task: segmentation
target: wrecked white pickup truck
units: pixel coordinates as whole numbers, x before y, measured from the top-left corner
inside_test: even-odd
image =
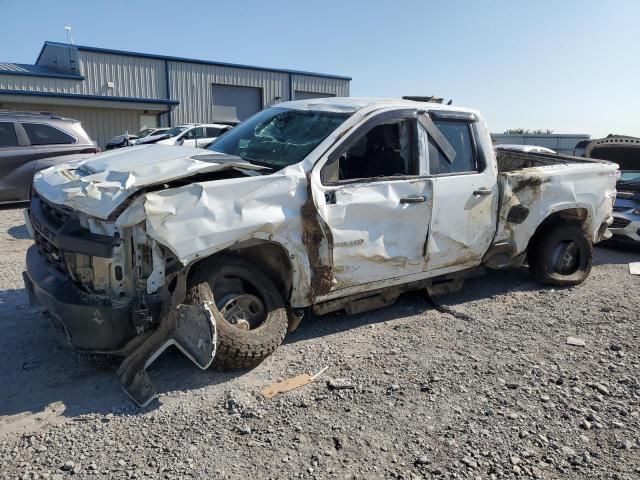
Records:
[[[401,100],[334,98],[283,103],[258,113],[215,141],[207,151],[160,145],[134,147],[101,154],[86,160],[55,166],[35,175],[33,197],[27,217],[36,242],[29,250],[24,280],[32,302],[48,314],[64,342],[80,350],[126,355],[119,372],[123,387],[141,405],[155,396],[145,369],[168,345],[175,344],[200,367],[253,367],[276,349],[309,308],[318,315],[342,309],[353,314],[392,303],[403,291],[426,288],[432,295],[462,287],[462,281],[485,267],[502,268],[527,263],[534,278],[544,284],[579,285],[591,271],[592,245],[606,236],[615,194],[617,164],[567,156],[503,151],[495,153],[486,124],[476,110]]]

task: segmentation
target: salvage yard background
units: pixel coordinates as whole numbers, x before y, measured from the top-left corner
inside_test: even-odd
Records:
[[[334,315],[305,321],[275,354],[253,371],[234,374],[196,370],[183,356],[169,352],[152,366],[150,373],[161,395],[158,402],[143,410],[135,409],[120,389],[114,372],[117,364],[71,353],[57,345],[45,320],[27,304],[21,277],[25,252],[31,243],[19,209],[0,215],[0,365],[0,478],[327,478],[513,478],[640,478],[640,295],[640,277],[629,276],[627,263],[640,260],[638,251],[597,248],[592,275],[583,285],[568,289],[541,288],[529,279],[526,269],[496,273],[468,282],[462,292],[438,299],[469,318],[437,312],[420,294],[406,295],[393,307],[352,317]],[[271,400],[263,400],[257,392],[272,383],[300,373],[317,371],[328,365],[328,370],[314,383]],[[566,345],[569,335],[586,340],[585,348]]]

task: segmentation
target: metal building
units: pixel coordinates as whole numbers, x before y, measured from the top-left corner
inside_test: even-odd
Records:
[[[505,144],[532,145],[544,147],[551,149],[561,154],[574,155],[574,149],[579,142],[590,139],[590,134],[506,134],[492,133],[491,136],[494,144]]]
[[[267,106],[286,100],[333,96],[348,96],[351,77],[343,76],[232,64],[74,45],[47,41],[44,45],[34,65],[0,63],[0,109],[11,110],[50,111],[82,121],[87,132],[103,147],[110,138],[127,130],[132,134],[144,127],[169,126],[190,122],[209,123],[226,123],[240,121]]]

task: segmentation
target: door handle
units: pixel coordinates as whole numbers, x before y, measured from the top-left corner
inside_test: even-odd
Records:
[[[411,204],[422,203],[426,201],[426,197],[425,196],[421,196],[415,195],[417,196],[411,196],[403,198],[400,199],[400,203],[403,204]]]
[[[492,189],[485,187],[483,187],[473,191],[473,195],[476,196],[480,195],[483,196],[489,195],[492,194]]]

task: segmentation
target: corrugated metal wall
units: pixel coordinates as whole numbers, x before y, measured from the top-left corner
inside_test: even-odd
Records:
[[[552,134],[548,135],[540,134],[490,134],[494,143],[501,144],[532,145],[549,148],[559,153],[572,155],[576,144],[582,140],[587,140],[591,136],[587,134],[569,134],[565,135],[559,134]]]
[[[164,60],[90,52],[80,50],[80,59],[81,73],[86,79],[82,83],[80,94],[98,95],[152,99],[166,99],[165,64]],[[113,81],[114,88],[108,88],[107,81]]]
[[[276,72],[242,69],[210,65],[179,62],[169,62],[169,71],[171,90],[171,99],[181,102],[173,111],[173,123],[201,122],[205,123],[214,121],[213,84],[221,84],[262,88],[263,107],[273,102],[277,96],[284,100],[289,98],[288,84],[289,78],[288,74]]]
[[[333,94],[333,96],[344,97],[349,96],[349,87],[350,81],[341,79],[302,75],[293,75],[292,81],[294,91],[314,92],[328,94]]]
[[[159,99],[157,104],[138,104],[120,103],[121,107],[105,100],[87,99],[82,107],[76,106],[80,99],[43,98],[15,102],[16,108],[53,111],[81,120],[92,137],[103,147],[108,139],[128,129],[131,133],[139,129],[139,116],[144,110],[155,111],[166,108],[161,101],[167,98],[166,74],[168,70],[170,87],[170,99],[179,101],[172,111],[172,124],[195,122],[214,122],[213,84],[261,88],[263,108],[272,104],[293,99],[295,90],[340,96],[349,96],[349,80],[344,79],[266,70],[168,60],[85,50],[80,47],[64,45],[47,45],[40,59],[42,65],[79,64],[78,73],[84,76],[85,80],[12,75],[0,75],[0,89],[100,96],[106,99],[111,96],[144,99]],[[161,116],[161,124],[166,124],[167,114]],[[108,87],[108,82],[113,82],[113,87]]]
[[[97,142],[103,150],[108,140],[117,135],[122,134],[126,129],[131,133],[136,133],[139,129],[140,116],[143,112],[134,110],[103,108],[94,108],[63,106],[54,106],[50,104],[8,103],[2,102],[2,108],[20,111],[51,111],[63,116],[76,119],[82,122],[83,127],[93,140]]]
[[[19,90],[41,92],[68,93],[80,93],[82,80],[71,80],[59,78],[52,78],[16,75],[0,75],[0,89]]]
[[[278,72],[237,68],[184,62],[169,62],[169,71],[172,100],[177,100],[181,103],[173,111],[173,124],[193,122],[215,122],[212,84],[221,84],[262,88],[262,108],[280,101],[293,99],[290,90],[290,74],[285,72]],[[293,90],[333,94],[337,96],[349,96],[349,81],[342,79],[292,74],[291,79]]]
[[[80,80],[12,75],[0,75],[0,89],[21,90],[43,92],[140,98],[145,99],[166,99],[166,88],[164,60],[151,59],[80,51],[80,74],[84,76],[86,80]],[[114,88],[108,88],[107,81],[113,81]]]

